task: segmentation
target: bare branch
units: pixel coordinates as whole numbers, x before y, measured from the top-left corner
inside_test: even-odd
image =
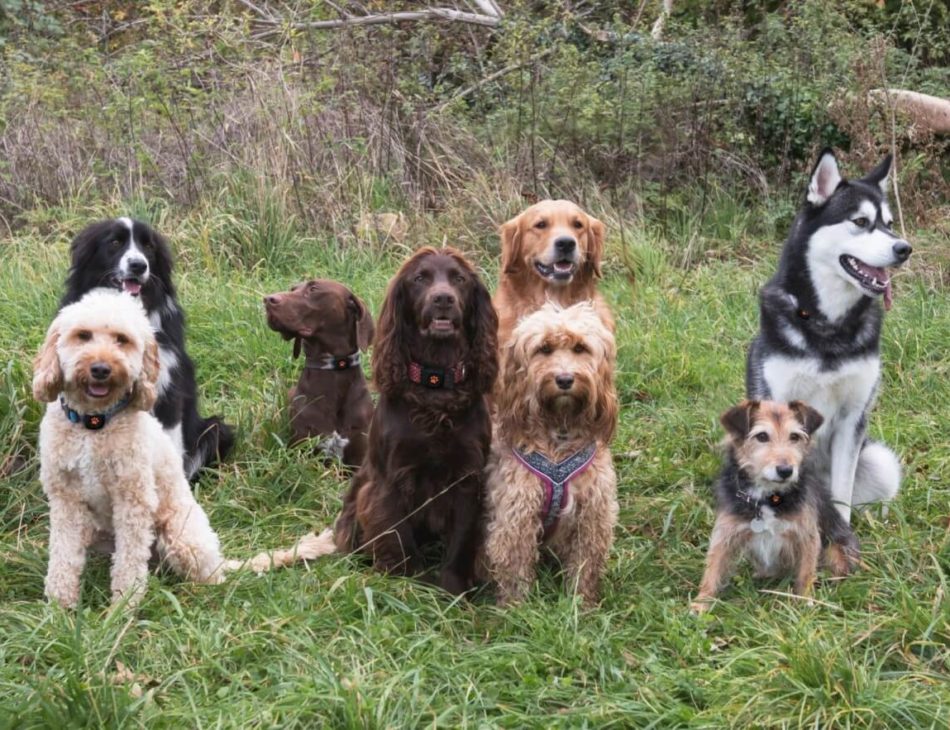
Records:
[[[338,19],[289,24],[283,27],[299,30],[308,30],[331,29],[354,26],[371,26],[413,21],[443,21],[473,24],[488,27],[496,27],[500,21],[500,17],[461,11],[449,8],[430,8],[419,11],[404,11],[389,13],[357,16],[349,15]],[[277,27],[260,33],[254,37],[262,37],[280,32]],[[274,18],[261,18],[262,22],[276,26],[281,24]]]
[[[471,0],[484,14],[495,17],[502,17],[502,12],[499,6],[492,0]]]

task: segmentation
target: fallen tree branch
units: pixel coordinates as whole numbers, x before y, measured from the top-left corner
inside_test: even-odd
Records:
[[[438,112],[443,110],[454,102],[471,94],[472,93],[503,76],[530,65],[554,52],[555,49],[550,48],[535,55],[523,62],[512,64],[496,71],[480,79],[476,82],[461,90],[456,93],[448,99],[442,102],[433,108],[433,111]]]
[[[460,11],[449,8],[429,8],[424,10],[414,11],[403,11],[381,14],[361,15],[347,15],[338,19],[285,24],[271,17],[260,15],[258,21],[275,27],[255,35],[261,37],[281,32],[285,29],[302,30],[310,30],[333,29],[347,27],[384,25],[402,22],[437,21],[457,22],[495,28],[500,22],[499,16]]]
[[[874,89],[869,92],[869,101],[874,105],[882,105],[893,109],[907,116],[920,130],[937,134],[950,134],[950,100],[904,89],[889,88],[887,89]]]

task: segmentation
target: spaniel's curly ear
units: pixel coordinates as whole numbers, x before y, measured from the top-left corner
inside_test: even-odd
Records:
[[[355,295],[351,293],[349,297],[348,306],[355,316],[355,323],[358,349],[362,351],[366,351],[373,339],[375,331],[373,319],[369,309],[361,299]]]
[[[143,365],[140,377],[133,387],[132,407],[144,411],[150,411],[157,399],[157,384],[160,372],[160,362],[157,342],[153,338],[149,338],[146,342],[143,358]]]
[[[373,381],[379,393],[390,392],[405,380],[409,362],[408,345],[409,329],[407,318],[412,318],[412,311],[408,304],[404,282],[404,269],[391,281],[381,309],[373,343],[374,347],[372,358]]]
[[[586,262],[592,273],[596,277],[600,278],[602,275],[602,261],[604,253],[605,226],[601,221],[589,215],[589,225],[590,229]]]
[[[470,344],[473,375],[477,391],[481,393],[491,392],[498,374],[498,342],[497,338],[498,318],[492,303],[490,294],[478,276],[474,274],[474,288],[465,317],[466,333]]]
[[[54,320],[47,332],[46,337],[34,361],[34,375],[32,385],[33,395],[36,400],[42,402],[53,402],[62,390],[64,385],[64,376],[60,364],[57,349],[60,337],[59,324]]]
[[[522,213],[502,225],[500,229],[502,262],[501,267],[502,272],[506,274],[516,274],[523,266],[523,237],[521,229]]]

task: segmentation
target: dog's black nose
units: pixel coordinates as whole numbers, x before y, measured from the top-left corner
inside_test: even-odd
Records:
[[[450,292],[440,292],[435,294],[432,301],[437,307],[448,307],[454,305],[456,301],[455,295]]]
[[[147,270],[148,266],[147,262],[142,259],[134,259],[128,262],[129,271],[136,276],[143,274]]]
[[[563,390],[567,390],[570,389],[574,382],[574,376],[570,374],[559,374],[555,376],[555,381],[558,387]]]
[[[776,473],[780,480],[785,480],[792,476],[794,472],[794,467],[787,465],[780,465],[776,467]]]
[[[574,252],[577,244],[575,238],[567,236],[557,238],[554,242],[555,249],[557,253],[566,255]]]
[[[90,373],[95,380],[104,380],[108,378],[111,373],[111,367],[104,363],[94,363],[90,368]]]
[[[908,259],[912,252],[912,246],[907,242],[902,240],[897,242],[893,246],[893,251],[895,256],[902,262]]]

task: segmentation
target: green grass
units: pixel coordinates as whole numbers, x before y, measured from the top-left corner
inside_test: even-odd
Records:
[[[27,469],[3,481],[0,507],[0,727],[155,727],[678,726],[946,727],[950,719],[950,535],[948,531],[950,319],[941,236],[917,237],[915,261],[899,279],[897,303],[885,322],[883,387],[870,432],[894,445],[907,465],[903,491],[885,520],[876,510],[854,519],[866,567],[843,582],[822,581],[813,603],[790,596],[788,583],[756,584],[744,570],[708,616],[693,618],[686,609],[700,577],[712,516],[709,486],[717,470],[718,413],[741,397],[744,350],[756,327],[755,292],[774,264],[777,243],[744,241],[742,257],[730,256],[727,242],[697,247],[699,265],[681,269],[682,256],[654,239],[637,241],[631,253],[641,272],[634,288],[623,274],[616,245],[603,286],[618,318],[621,424],[614,446],[620,478],[621,517],[600,609],[585,612],[548,573],[525,605],[502,611],[485,594],[460,602],[419,583],[376,575],[357,558],[339,557],[261,577],[239,574],[217,588],[183,584],[167,574],[150,577],[147,599],[135,615],[108,612],[107,562],[97,557],[86,572],[81,609],[66,613],[42,600],[48,526],[34,447],[41,407],[29,398],[30,363],[53,314],[65,271],[67,235],[99,210],[38,212],[20,236],[0,242],[0,458],[14,454],[27,458]],[[179,258],[180,294],[189,316],[189,347],[198,367],[205,412],[222,413],[240,429],[237,451],[218,473],[205,476],[197,491],[232,558],[288,543],[309,528],[329,524],[339,508],[345,477],[299,449],[287,450],[286,392],[298,369],[287,345],[265,327],[259,297],[310,274],[342,279],[377,309],[398,257],[309,238],[262,207],[254,225],[234,209],[175,224],[166,210],[151,211],[172,235]],[[485,253],[477,258],[493,284],[498,260]],[[279,248],[275,261],[266,256],[267,245]]]

